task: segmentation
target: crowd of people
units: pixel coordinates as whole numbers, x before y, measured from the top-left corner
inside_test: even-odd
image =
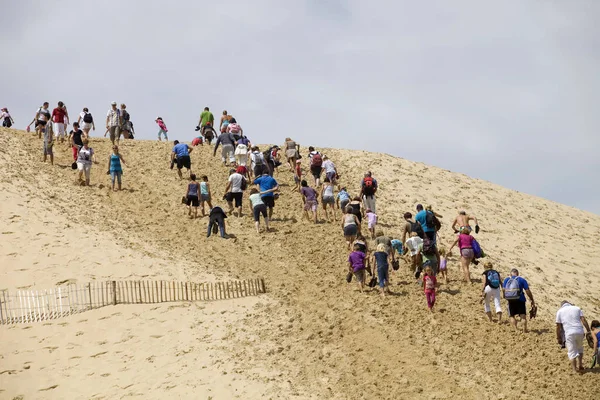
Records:
[[[217,233],[223,238],[228,238],[226,219],[233,216],[240,218],[244,216],[244,200],[247,195],[249,215],[253,220],[256,233],[262,235],[261,218],[266,232],[271,230],[274,209],[280,194],[280,185],[274,176],[279,174],[280,167],[290,172],[295,185],[293,190],[301,201],[303,218],[313,223],[340,223],[348,252],[346,282],[355,281],[360,292],[377,288],[382,298],[391,293],[390,275],[409,273],[423,291],[426,308],[433,313],[436,307],[436,294],[442,285],[448,284],[448,259],[453,256],[452,251],[457,246],[462,280],[466,284],[472,284],[471,267],[487,256],[472,233],[479,234],[480,229],[477,217],[461,210],[449,226],[455,235],[444,245],[440,236],[443,216],[433,210],[431,205],[416,204],[414,217],[410,211],[404,212],[401,230],[397,238],[386,236],[378,226],[377,201],[379,183],[371,171],[366,171],[354,196],[345,186],[340,186],[340,174],[334,161],[311,145],[303,156],[299,143],[287,136],[282,147],[270,146],[262,150],[251,142],[236,119],[224,109],[216,134],[215,119],[208,106],[201,113],[196,130],[199,134],[190,145],[174,140],[171,155],[171,169],[176,167],[179,178],[187,180],[182,200],[190,219],[208,217],[207,237]],[[69,116],[66,106],[62,101],[51,112],[47,101],[37,111],[27,130],[35,123],[35,133],[43,140],[43,160],[53,162],[53,146],[66,140],[73,155],[73,169],[78,169],[78,181],[83,185],[90,185],[90,168],[97,161],[94,149],[89,146],[90,132],[97,128],[89,109],[84,108],[68,135]],[[525,334],[528,330],[528,320],[536,317],[537,307],[529,284],[514,267],[503,280],[500,272],[488,261],[484,265],[481,282],[481,302],[488,320],[500,324],[504,322],[501,297],[507,301],[508,322],[518,331],[520,323]],[[581,309],[564,300],[556,316],[557,340],[562,347],[566,347],[574,371],[582,373],[583,341],[587,335],[596,362],[600,337],[600,323],[595,319],[589,327]],[[128,166],[119,151],[120,137],[133,138],[133,126],[124,103],[119,109],[113,101],[106,117],[106,131],[112,143],[112,154],[108,155],[107,169],[114,191],[122,189],[122,165]],[[208,175],[197,176],[193,171],[190,155],[196,146],[211,145],[214,139],[213,157],[217,157],[218,148],[223,167],[229,169],[229,175],[221,190],[210,186]],[[155,121],[159,128],[157,140],[168,139],[168,128],[159,116]],[[15,123],[5,107],[2,111],[3,125],[9,127]],[[308,163],[309,179],[304,178],[303,158]],[[226,207],[217,206],[217,193],[221,194]],[[319,201],[324,219],[319,218]],[[404,261],[405,269],[400,271],[400,261]],[[527,310],[527,298],[532,306]]]

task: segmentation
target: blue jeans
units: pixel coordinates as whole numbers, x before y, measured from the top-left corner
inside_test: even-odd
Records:
[[[213,227],[218,226],[218,228],[220,232],[220,235],[223,239],[225,236],[225,230],[224,219],[221,217],[214,220],[212,219],[208,222],[207,237],[210,237]]]
[[[387,283],[389,279],[389,265],[384,265],[386,266],[378,266],[377,269],[377,273],[380,287],[383,288],[385,283]]]
[[[116,178],[119,185],[121,185],[122,181],[121,179],[122,173],[122,171],[112,171],[110,172],[111,180],[111,181],[114,186],[115,181],[115,177]]]
[[[161,129],[160,129],[158,133],[158,139],[161,139],[161,135],[162,133],[167,141],[168,139],[167,132],[165,130]]]

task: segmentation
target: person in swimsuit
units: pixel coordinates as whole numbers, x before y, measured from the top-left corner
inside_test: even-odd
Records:
[[[358,218],[359,224],[359,226],[362,222],[362,216],[363,218],[362,211],[362,202],[360,198],[361,197],[355,196],[352,201],[348,204],[352,209],[353,214]]]
[[[205,211],[205,203],[207,203],[209,210],[212,209],[210,184],[208,182],[208,178],[205,174],[202,178],[202,182],[200,182],[200,201],[202,217],[206,216]]]
[[[226,132],[226,129],[229,124],[232,117],[232,116],[228,114],[227,110],[223,110],[220,122],[219,128],[221,132],[224,132],[224,128]]]
[[[465,228],[469,229],[469,234],[472,230],[470,225],[470,221],[474,221],[475,225],[475,232],[478,233],[479,229],[478,222],[476,217],[472,215],[468,215],[465,211],[460,211],[458,216],[454,220],[451,226],[455,233],[459,233]]]
[[[351,243],[355,240],[357,233],[360,232],[360,223],[357,217],[353,212],[353,208],[351,206],[347,206],[342,217],[342,227],[345,239],[346,239],[348,250],[350,250]]]
[[[329,178],[325,178],[323,185],[321,187],[321,196],[323,209],[325,213],[325,217],[328,222],[330,220],[328,212],[328,205],[331,210],[333,217],[333,221],[336,221],[335,202],[334,189],[334,185]]]
[[[464,227],[460,234],[450,247],[447,253],[450,253],[454,246],[458,245],[460,250],[461,258],[461,267],[464,275],[463,277],[463,281],[469,283],[471,282],[469,267],[471,262],[474,260],[474,253],[472,243],[474,238],[470,234],[470,228]]]

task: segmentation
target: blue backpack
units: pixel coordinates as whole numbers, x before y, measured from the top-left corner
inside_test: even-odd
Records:
[[[484,254],[482,250],[481,247],[477,241],[473,238],[472,243],[471,243],[474,254],[475,259],[483,258]]]

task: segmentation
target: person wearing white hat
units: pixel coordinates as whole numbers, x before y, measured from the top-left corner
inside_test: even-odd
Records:
[[[106,138],[106,134],[109,133],[112,144],[115,145],[115,138],[118,144],[118,138],[120,135],[121,118],[120,111],[117,107],[117,102],[113,101],[111,104],[111,109],[108,110],[106,120],[106,131],[104,135]]]
[[[568,357],[571,363],[574,372],[583,373],[584,369],[582,362],[583,358],[584,342],[585,335],[584,326],[589,334],[590,328],[580,308],[572,304],[568,300],[561,301],[561,306],[556,315],[556,326],[557,340],[559,344],[563,344],[563,338],[567,349]],[[561,336],[564,330],[564,338]]]

